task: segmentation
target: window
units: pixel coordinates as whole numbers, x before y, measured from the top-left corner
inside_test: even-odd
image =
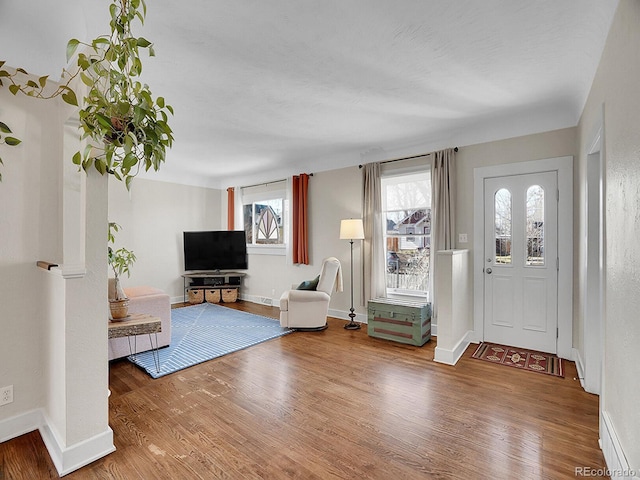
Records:
[[[253,187],[246,187],[242,188],[243,221],[249,253],[276,254],[284,254],[286,241],[286,212],[288,203],[286,197],[286,187],[285,182],[275,182],[275,183]]]
[[[383,216],[386,227],[384,233],[386,261],[386,285],[389,293],[425,296],[429,289],[429,267],[431,220],[431,186],[430,171],[424,170],[416,173],[384,176],[381,180],[383,209]]]
[[[538,185],[533,185],[527,189],[526,204],[526,243],[527,241],[526,249],[527,253],[526,262],[526,266],[544,266],[545,262],[544,253],[544,189]]]
[[[512,200],[510,191],[506,189],[502,188],[495,193],[494,201],[495,221],[495,264],[511,264],[512,224]]]
[[[278,244],[284,244],[283,225],[283,211],[284,199],[280,198],[254,202],[243,206],[244,211],[245,229],[247,237],[247,244],[253,245]]]

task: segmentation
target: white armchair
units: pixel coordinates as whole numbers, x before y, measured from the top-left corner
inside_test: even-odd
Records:
[[[318,283],[316,290],[297,290],[293,285],[293,289],[283,293],[280,299],[280,326],[301,330],[314,331],[327,329],[327,317],[330,299],[335,285],[335,291],[342,292],[342,275],[340,261],[334,257],[330,257],[323,260]]]

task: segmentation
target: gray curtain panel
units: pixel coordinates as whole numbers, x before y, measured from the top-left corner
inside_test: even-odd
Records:
[[[385,259],[383,236],[382,201],[380,163],[370,163],[363,166],[363,223],[365,238],[363,242],[362,259],[364,286],[362,292],[361,305],[366,305],[367,301],[374,298],[386,296]]]
[[[432,222],[430,260],[430,284],[432,288],[431,300],[433,317],[437,320],[437,294],[434,279],[434,273],[438,267],[436,261],[436,252],[440,250],[447,250],[455,247],[455,207],[454,203],[455,195],[455,170],[455,153],[454,148],[443,150],[432,153],[431,171],[432,191]]]

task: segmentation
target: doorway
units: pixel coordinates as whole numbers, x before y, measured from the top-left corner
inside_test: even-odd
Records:
[[[474,327],[473,342],[491,341],[556,353],[560,357],[569,359],[572,355],[573,309],[573,157],[555,158],[476,168],[474,172]],[[515,222],[511,227],[511,238],[507,238],[507,230],[496,224],[496,195],[504,181],[510,182],[512,209],[520,218],[511,218]],[[527,196],[538,197],[543,190],[545,199],[537,204],[548,214],[543,220],[540,212],[531,211],[527,216]],[[509,267],[517,276],[517,284],[502,276]],[[504,301],[503,289],[511,290],[509,301]],[[543,291],[546,304],[542,305],[534,299],[542,297]],[[505,268],[506,257],[510,255],[511,266]],[[517,273],[513,262],[518,262]],[[532,224],[526,228],[527,220]]]
[[[556,354],[558,285],[557,280],[557,171],[487,178],[484,182],[485,225],[484,230],[484,341]]]

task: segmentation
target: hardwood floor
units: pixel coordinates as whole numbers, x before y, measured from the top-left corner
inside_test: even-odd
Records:
[[[598,397],[583,392],[573,363],[568,362],[564,379],[518,370],[471,359],[473,344],[455,367],[433,363],[434,340],[420,348],[369,338],[365,331],[344,331],[344,320],[329,319],[329,330],[311,333],[296,332],[155,380],[127,361],[117,361],[110,366],[110,422],[118,451],[64,477],[70,479],[322,479],[341,478],[374,479],[574,479],[575,467],[605,468],[598,442]],[[38,432],[31,433],[0,445],[0,480],[58,478]],[[239,301],[228,306],[276,318],[277,309]]]

